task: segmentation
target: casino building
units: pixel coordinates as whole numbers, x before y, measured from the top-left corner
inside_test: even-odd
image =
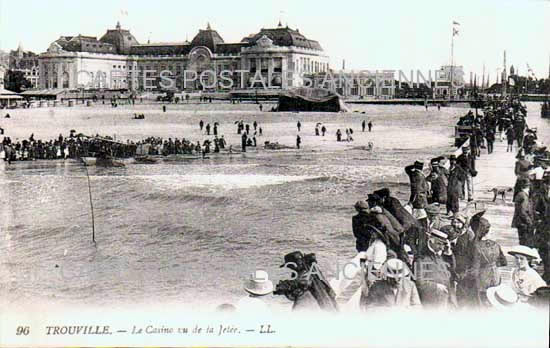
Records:
[[[39,87],[43,89],[127,89],[137,91],[155,89],[161,81],[168,89],[181,90],[203,90],[218,91],[222,90],[259,87],[278,88],[300,87],[304,84],[303,75],[327,72],[329,68],[329,59],[318,42],[307,38],[297,30],[280,24],[275,28],[261,29],[258,33],[247,36],[237,43],[226,43],[217,31],[208,24],[206,29],[201,29],[191,41],[168,43],[152,43],[140,44],[132,34],[117,23],[116,28],[108,30],[101,38],[81,35],[73,36],[62,36],[50,45],[47,51],[39,55]],[[227,71],[223,80],[220,75],[223,71]]]

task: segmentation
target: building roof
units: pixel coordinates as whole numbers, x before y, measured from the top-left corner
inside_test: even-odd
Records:
[[[116,53],[123,54],[129,54],[132,46],[140,44],[130,32],[129,30],[123,29],[121,28],[120,23],[117,23],[116,29],[110,29],[101,37],[100,41],[113,45],[116,49]]]
[[[281,46],[293,46],[305,48],[318,50],[322,51],[322,48],[317,41],[307,39],[305,36],[300,33],[298,29],[294,30],[287,27],[283,27],[280,23],[277,28],[268,29],[262,28],[259,33],[245,37],[240,42],[247,42],[251,44],[254,44],[264,35],[268,37],[272,40],[274,45]]]
[[[184,55],[189,53],[191,49],[191,45],[187,42],[183,42],[179,43],[151,43],[145,44],[133,45],[130,50],[130,54],[135,55]]]
[[[1,85],[0,87],[0,99],[22,99],[22,97],[18,94],[17,93],[4,89]]]
[[[224,43],[223,39],[216,30],[211,29],[210,24],[208,24],[205,30],[200,29],[198,34],[195,36],[191,42],[191,47],[204,46],[208,48],[213,52],[217,52],[216,51],[217,46]]]
[[[57,44],[65,51],[78,52],[85,52],[108,53],[116,53],[116,48],[111,44],[99,41],[96,37],[80,35],[75,36],[62,36],[54,42]]]

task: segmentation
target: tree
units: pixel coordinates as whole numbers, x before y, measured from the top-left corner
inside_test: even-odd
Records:
[[[4,84],[6,89],[14,92],[19,93],[23,90],[32,87],[32,83],[25,78],[24,72],[18,71],[8,70],[5,75],[4,80]]]

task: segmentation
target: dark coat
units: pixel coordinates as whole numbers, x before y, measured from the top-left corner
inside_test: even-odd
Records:
[[[412,226],[416,226],[420,228],[422,227],[420,223],[406,210],[397,198],[389,196],[384,199],[384,208],[396,218],[402,225],[405,232],[409,230]]]
[[[356,239],[356,248],[358,252],[366,251],[368,248],[370,239],[374,232],[371,226],[376,226],[378,222],[375,217],[368,213],[364,212],[359,212],[358,214],[352,217],[352,228],[354,236]]]
[[[528,194],[521,190],[514,198],[515,208],[514,214],[511,226],[515,228],[527,228],[532,226],[534,222],[534,211],[533,206],[529,198]]]
[[[387,208],[382,207],[382,213],[386,216],[390,223],[394,231],[399,235],[403,234],[404,230],[403,226],[402,225],[394,215],[386,209]]]
[[[476,177],[477,173],[475,165],[475,157],[470,154],[461,154],[461,155],[457,157],[457,164],[463,168],[467,174],[471,175]]]
[[[459,201],[462,191],[463,184],[466,179],[466,172],[459,166],[454,166],[450,171],[447,190],[447,209],[456,213],[459,211]]]
[[[432,252],[428,251],[426,253],[418,257],[415,261],[415,269],[416,283],[422,304],[425,307],[436,307],[448,305],[451,301],[451,295],[452,291],[450,285],[451,275],[451,271],[449,263],[445,262],[441,256],[434,255]],[[440,284],[446,288],[446,291],[438,288],[437,284]]]
[[[410,181],[411,191],[410,199],[409,200],[415,209],[424,209],[428,204],[427,200],[428,194],[428,185],[426,179],[424,175],[421,171],[417,170],[413,170],[415,166],[412,165],[405,167],[405,171],[409,177]]]
[[[431,184],[431,203],[435,202],[443,204],[447,204],[447,188],[448,182],[446,177],[442,174],[432,171],[427,179]]]

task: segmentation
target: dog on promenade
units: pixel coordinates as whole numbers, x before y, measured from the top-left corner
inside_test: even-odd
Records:
[[[493,192],[494,196],[492,202],[495,202],[498,196],[500,196],[503,202],[506,202],[506,193],[509,192],[513,192],[513,188],[511,187],[497,186],[487,192]]]

